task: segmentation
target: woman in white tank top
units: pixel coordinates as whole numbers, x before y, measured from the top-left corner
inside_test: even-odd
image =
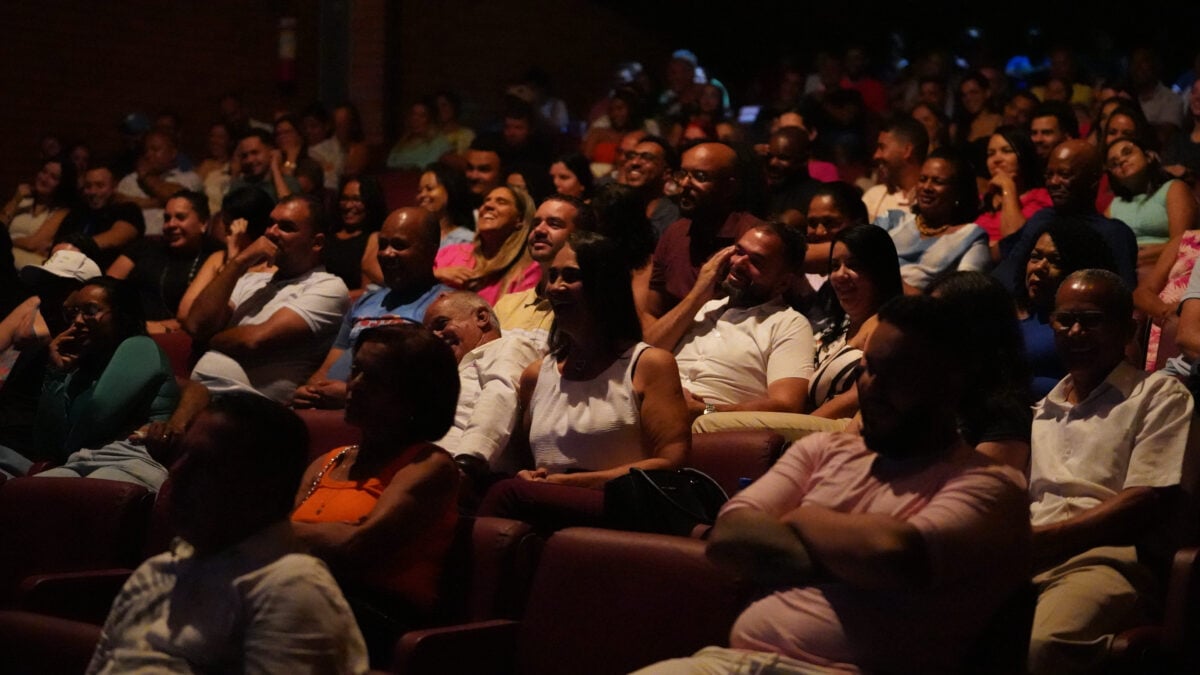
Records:
[[[691,444],[687,413],[674,356],[640,341],[640,327],[633,304],[629,272],[620,265],[615,243],[597,234],[579,232],[562,248],[547,271],[547,295],[555,311],[548,357],[530,366],[521,379],[526,426],[535,468],[518,474],[523,479],[597,488],[635,466],[648,469],[680,468]]]

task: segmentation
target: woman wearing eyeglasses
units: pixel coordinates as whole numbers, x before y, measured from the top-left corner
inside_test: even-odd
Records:
[[[327,271],[340,277],[350,290],[361,288],[364,282],[363,265],[364,253],[368,247],[368,238],[379,230],[387,213],[381,187],[374,177],[348,178],[343,183],[336,211],[337,222],[331,235],[327,236],[323,256]]]
[[[179,403],[180,392],[167,359],[155,343],[147,336],[139,297],[129,284],[109,278],[94,278],[66,298],[62,312],[68,326],[49,343],[49,364],[34,425],[34,438],[37,457],[27,458],[0,447],[0,469],[12,475],[24,474],[36,458],[66,463],[62,466],[37,475],[41,476],[91,477],[132,482],[156,491],[166,477],[166,468],[152,457],[143,445],[127,440],[152,422],[166,422]]]
[[[548,356],[527,368],[521,379],[523,423],[533,464],[514,479],[494,485],[481,506],[479,514],[514,517],[551,529],[574,524],[597,524],[602,509],[604,482],[627,473],[632,466],[644,469],[677,469],[684,465],[690,446],[689,420],[675,360],[670,353],[642,343],[640,326],[634,307],[628,270],[620,262],[620,252],[614,241],[596,233],[576,231],[546,270],[547,294],[555,313]]]

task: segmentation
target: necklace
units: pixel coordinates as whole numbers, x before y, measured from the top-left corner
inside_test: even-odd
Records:
[[[916,225],[921,236],[928,237],[938,236],[946,231],[954,225],[951,224],[947,224],[936,227],[932,227],[927,224],[923,216],[918,215],[916,219]]]
[[[351,445],[342,449],[338,454],[331,458],[315,477],[304,497],[300,503],[304,503],[315,491],[328,471],[339,465],[351,451],[357,450],[358,445]]]
[[[169,308],[172,307],[172,303],[168,301],[166,290],[167,278],[172,269],[171,262],[169,258],[160,275],[158,288],[160,299],[165,307]],[[193,258],[190,264],[186,280],[183,285],[185,293],[188,286],[197,274],[200,262],[204,253],[203,246]],[[176,301],[175,305],[179,305]]]

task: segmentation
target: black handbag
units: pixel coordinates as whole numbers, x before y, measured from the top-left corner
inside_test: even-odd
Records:
[[[702,472],[691,468],[677,470],[645,470],[632,467],[628,474],[608,481],[604,488],[604,520],[609,527],[616,529],[684,536],[689,536],[697,525],[712,525],[720,509],[729,498],[718,483]]]

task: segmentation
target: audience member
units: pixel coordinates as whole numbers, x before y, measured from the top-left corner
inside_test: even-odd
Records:
[[[806,133],[798,127],[784,127],[772,133],[767,144],[764,171],[768,194],[767,217],[784,220],[790,225],[799,226],[802,220],[802,214],[807,207],[819,182],[809,175],[807,165],[809,158],[809,141]]]
[[[502,165],[498,142],[492,137],[480,136],[473,141],[466,154],[466,176],[469,187],[474,196],[472,207],[477,208],[493,189],[504,186],[505,169]]]
[[[983,196],[983,212],[974,222],[988,234],[994,260],[999,258],[999,240],[1016,233],[1035,212],[1052,205],[1049,195],[1041,185],[1043,173],[1035,147],[1026,132],[1021,128],[1005,125],[997,128],[987,143],[986,164],[990,178]]]
[[[1059,288],[1051,321],[1058,350],[1069,374],[1034,409],[1032,460],[1029,471],[1036,587],[1040,593],[1034,618],[1029,665],[1030,673],[1093,672],[1100,666],[1115,632],[1143,623],[1152,585],[1147,549],[1134,548],[1168,527],[1183,474],[1183,459],[1193,408],[1192,398],[1180,383],[1167,375],[1143,373],[1124,361],[1125,346],[1133,335],[1132,298],[1120,278],[1107,271],[1083,270],[1068,277]]]
[[[704,142],[683,153],[681,168],[674,177],[681,189],[678,202],[682,218],[671,225],[660,238],[655,251],[647,303],[638,311],[656,319],[665,315],[690,293],[706,293],[707,289],[697,289],[700,269],[714,253],[732,244],[749,229],[762,222],[752,215],[738,209],[749,186],[744,185],[747,175],[734,148],[721,143]],[[684,308],[681,315],[673,320],[690,318],[695,313]]]
[[[801,235],[781,223],[758,225],[741,236],[735,245],[718,251],[702,268],[694,292],[645,332],[647,343],[674,352],[691,419],[714,412],[743,411],[804,412],[813,371],[813,331],[805,318],[786,304],[782,297],[804,255]],[[718,287],[725,292],[723,298],[716,299]]]
[[[898,298],[881,308],[878,326],[866,348],[858,383],[863,434],[813,434],[793,445],[768,472],[725,505],[709,538],[709,557],[760,588],[765,594],[747,608],[732,627],[728,648],[707,647],[690,659],[667,661],[638,672],[643,675],[688,672],[703,669],[726,673],[764,668],[784,672],[866,671],[951,672],[964,668],[968,651],[998,609],[1029,579],[1029,532],[1025,483],[1020,473],[984,459],[962,440],[957,429],[957,405],[970,383],[961,365],[962,332],[938,301],[928,298]]]
[[[453,422],[459,390],[451,348],[419,325],[374,326],[362,332],[354,346],[354,375],[349,384],[345,421],[362,429],[361,443],[331,450],[311,463],[300,484],[291,518],[297,537],[329,564],[348,593],[374,660],[386,662],[399,635],[427,617],[437,599],[439,575],[445,555],[453,539],[457,520],[458,470],[449,454],[432,443],[445,434]]]
[[[862,198],[867,208],[867,216],[870,223],[892,210],[911,212],[919,179],[931,138],[916,120],[899,117],[880,132],[873,159],[878,171],[879,183],[866,191]]]
[[[20,269],[28,265],[40,265],[48,256],[59,228],[75,203],[76,183],[73,164],[66,159],[55,157],[43,161],[33,183],[22,183],[18,185],[13,195],[0,212],[0,224],[4,225],[11,240],[11,251],[16,269]]]
[[[201,192],[181,191],[165,203],[162,238],[140,240],[130,247],[108,267],[107,276],[119,279],[128,279],[139,295],[148,334],[170,333],[182,329],[178,319],[179,305],[190,284],[196,277],[204,261],[220,247],[206,236],[209,214],[207,197]]]
[[[516,517],[549,530],[571,524],[596,524],[601,518],[604,482],[627,473],[631,467],[646,469],[677,469],[685,464],[690,445],[686,408],[672,354],[642,343],[627,270],[611,262],[618,254],[615,244],[597,233],[575,231],[547,270],[548,294],[555,313],[548,356],[527,368],[521,379],[524,438],[528,439],[533,466],[518,473],[517,478],[498,483],[487,493],[479,514]]]
[[[328,112],[320,103],[314,102],[303,109],[300,114],[301,130],[307,149],[308,156],[320,164],[324,177],[323,184],[326,189],[336,190],[341,180],[345,158],[337,140],[333,135],[333,124]]]
[[[1138,267],[1146,271],[1153,267],[1166,246],[1168,239],[1181,236],[1183,232],[1197,227],[1197,201],[1186,182],[1173,178],[1162,167],[1158,155],[1149,149],[1141,140],[1123,137],[1114,140],[1106,149],[1109,183],[1115,197],[1105,214],[1127,224],[1136,237],[1138,246]]]
[[[1075,115],[1069,106],[1061,102],[1048,101],[1041,104],[1032,111],[1030,123],[1030,135],[1038,155],[1044,165],[1048,162],[1053,150],[1069,139],[1079,138],[1079,132]]]
[[[652,271],[652,255],[656,245],[653,227],[645,215],[642,199],[631,186],[617,184],[607,184],[598,189],[590,204],[595,214],[594,231],[615,242],[619,257],[613,263],[623,266],[631,272],[635,306],[646,305]],[[648,315],[639,314],[644,331],[649,327]]]
[[[291,176],[285,175],[283,171],[281,153],[274,146],[274,141],[271,134],[260,129],[252,129],[239,138],[236,150],[238,172],[230,181],[229,192],[245,187],[254,187],[263,191],[274,201],[278,201],[287,196],[301,193],[299,183]]]
[[[194,171],[182,171],[177,164],[178,152],[174,138],[168,133],[156,130],[146,133],[144,151],[138,160],[136,170],[122,178],[115,187],[120,199],[134,204],[141,209],[145,225],[144,234],[156,236],[162,234],[163,218],[163,208],[167,200],[179,190],[201,190],[203,186],[199,177]]]
[[[433,97],[439,133],[449,141],[456,155],[465,156],[476,135],[474,130],[461,124],[460,120],[461,110],[461,99],[456,93],[448,90],[436,93]]]
[[[145,223],[142,210],[134,204],[117,200],[117,182],[110,166],[96,165],[83,175],[83,204],[68,214],[55,236],[55,241],[62,241],[75,234],[90,237],[99,249],[96,263],[106,270],[124,251],[125,247],[129,246],[145,233]]]
[[[301,132],[301,126],[298,118],[289,113],[276,116],[274,127],[275,146],[279,150],[282,171],[283,175],[295,178],[300,184],[300,177],[297,170],[300,162],[308,157],[308,150],[307,143]],[[317,185],[323,185],[323,175],[322,180],[318,181]]]
[[[184,456],[174,468],[169,519],[179,537],[168,551],[148,559],[132,575],[113,604],[87,673],[97,675],[155,669],[170,672],[215,671],[313,673],[365,673],[368,667],[366,647],[346,600],[324,564],[301,550],[287,518],[304,465],[307,434],[303,423],[285,408],[250,394],[229,394],[209,405],[183,437]]]
[[[1183,122],[1183,110],[1178,96],[1161,82],[1160,77],[1161,63],[1158,55],[1148,48],[1142,47],[1131,52],[1128,70],[1130,82],[1137,95],[1137,102],[1149,122],[1155,126],[1178,131]]]
[[[377,283],[378,279],[372,275],[376,270],[365,270],[363,262],[373,248],[377,250],[378,246],[372,247],[370,242],[377,238],[379,230],[387,214],[387,209],[382,189],[377,179],[371,176],[347,178],[342,187],[335,216],[335,226],[327,240],[323,255],[327,271],[341,278],[350,290],[357,290],[370,283]]]
[[[384,275],[384,285],[365,294],[354,303],[341,321],[341,326],[322,364],[292,396],[293,407],[341,408],[345,405],[348,383],[352,379],[351,350],[362,331],[373,326],[406,322],[421,323],[431,302],[450,289],[436,282],[432,272],[434,256],[437,250],[437,226],[431,213],[419,207],[406,207],[393,212],[385,221],[378,238],[380,249],[377,254],[377,262]]]
[[[935,150],[950,146],[949,131],[950,123],[943,110],[924,103],[918,103],[911,110],[910,117],[918,122],[926,130],[926,135],[929,140],[927,154]]]
[[[126,440],[132,432],[148,422],[167,419],[176,408],[180,394],[168,361],[156,344],[147,337],[137,295],[125,282],[99,277],[86,282],[66,298],[61,309],[68,326],[49,343],[47,370],[34,422],[34,455],[27,458],[0,447],[0,473],[20,475],[27,472],[33,460],[47,459],[66,466],[43,473],[48,476],[86,476],[132,482],[156,491],[166,477],[166,469],[151,457],[143,447]]]
[[[390,169],[419,169],[436,162],[445,155],[455,152],[449,141],[439,133],[434,123],[434,112],[429,104],[423,101],[416,101],[409,106],[405,119],[403,133],[392,148],[385,164]]]
[[[566,242],[570,234],[577,229],[591,230],[595,228],[595,215],[591,208],[580,200],[562,195],[555,195],[546,199],[538,208],[533,217],[527,243],[527,255],[543,269],[550,265]],[[499,321],[497,328],[502,328],[508,335],[519,335],[538,346],[539,350],[545,351],[554,315],[546,292],[548,281],[543,273],[535,287],[504,295],[495,304],[495,313]]]
[[[991,136],[1002,121],[1002,117],[993,110],[994,106],[991,89],[991,83],[985,75],[977,70],[964,74],[959,86],[959,106],[955,109],[960,113],[955,122],[955,130],[953,134],[957,146],[965,149],[967,145]]]
[[[215,122],[209,128],[206,147],[207,155],[201,162],[196,171],[202,182],[204,191],[208,197],[210,212],[214,213],[220,210],[221,201],[228,192],[232,176],[231,164],[235,148],[234,140],[225,122]]]
[[[922,292],[934,276],[945,270],[983,270],[989,265],[990,259],[986,232],[973,222],[978,214],[978,199],[973,175],[962,160],[945,151],[935,151],[923,164],[917,186],[915,203],[911,215],[892,209],[874,222],[889,232],[896,246],[906,293]]]
[[[339,150],[344,158],[342,174],[343,178],[362,175],[367,168],[369,157],[369,149],[366,143],[361,120],[357,107],[347,103],[334,108],[333,115],[334,137],[337,141]]]
[[[642,134],[639,140],[628,150],[623,153],[624,158],[618,182],[635,190],[645,205],[645,213],[653,227],[656,239],[660,237],[672,223],[680,219],[680,211],[678,205],[664,193],[673,171],[679,168],[678,156],[666,140],[661,137]]]
[[[550,167],[549,173],[554,186],[555,193],[586,200],[590,199],[593,186],[593,176],[587,158],[578,153],[569,153],[558,158]]]
[[[344,283],[321,267],[321,254],[326,236],[321,205],[309,196],[286,196],[271,212],[271,224],[266,233],[230,259],[195,300],[183,324],[193,338],[208,347],[194,367],[191,377],[215,393],[250,391],[283,403],[290,400],[294,391],[320,364],[336,334],[337,326],[347,309],[348,293]],[[274,264],[275,272],[254,272],[250,269],[263,262]]]
[[[1013,291],[1021,269],[1035,243],[1051,222],[1067,216],[1077,217],[1103,238],[1112,253],[1116,269],[1128,288],[1136,287],[1136,239],[1129,227],[1120,221],[1111,219],[1097,213],[1095,207],[1096,195],[1102,170],[1099,150],[1085,141],[1072,139],[1055,148],[1047,164],[1045,184],[1054,208],[1043,209],[1029,218],[1019,232],[1000,241],[1001,260],[992,271],[992,276]]]
[[[475,291],[494,305],[502,296],[535,287],[541,276],[541,268],[530,256],[525,246],[535,209],[533,200],[525,190],[512,185],[492,189],[479,209],[474,242],[451,245],[439,250],[434,265],[434,274],[440,282],[455,287]]]
[[[521,375],[527,366],[541,358],[540,349],[522,336],[502,333],[496,314],[483,298],[468,291],[454,291],[441,296],[430,305],[424,317],[424,325],[450,346],[458,363],[459,396],[453,425],[437,444],[455,456],[471,456],[488,464],[493,471],[511,475],[521,468],[520,459],[505,452],[519,417],[518,387]]]

